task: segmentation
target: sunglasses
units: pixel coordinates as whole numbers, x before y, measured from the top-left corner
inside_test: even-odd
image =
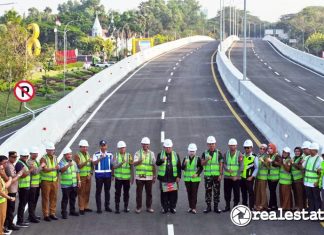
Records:
[[[244,149],[250,149],[252,147],[244,147]]]

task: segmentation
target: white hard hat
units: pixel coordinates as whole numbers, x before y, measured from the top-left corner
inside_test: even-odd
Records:
[[[34,146],[32,147],[31,147],[29,152],[32,153],[39,153],[39,148]]]
[[[141,141],[141,144],[150,144],[150,139],[147,137],[143,137]]]
[[[126,143],[123,141],[119,141],[117,144],[117,148],[122,148],[126,147]]]
[[[72,151],[69,147],[65,147],[62,152],[63,155],[70,153],[72,153]]]
[[[196,144],[192,143],[190,145],[189,143],[188,150],[190,152],[196,152],[197,151],[197,147]]]
[[[83,139],[81,141],[80,139],[79,146],[84,147],[89,147],[88,141]]]
[[[243,147],[253,147],[253,143],[250,139],[246,139],[248,140],[244,140],[246,141],[244,142]]]
[[[167,148],[172,147],[173,147],[173,143],[171,139],[165,139],[163,146]]]
[[[310,141],[304,141],[301,148],[304,149],[308,149],[310,147],[311,143]]]
[[[55,146],[54,143],[50,142],[46,143],[46,146],[45,146],[47,150],[55,150]]]
[[[289,153],[291,152],[291,149],[289,147],[285,147],[283,150],[284,152]]]
[[[312,143],[311,144],[309,147],[310,150],[317,150],[318,152],[319,148],[319,144],[314,142]]]
[[[216,143],[216,138],[213,136],[209,136],[207,139],[207,144],[212,144]]]
[[[29,152],[28,149],[24,148],[25,149],[21,149],[19,153],[21,157],[22,156],[29,156]]]
[[[228,145],[237,145],[237,140],[233,138],[232,138],[228,141]]]

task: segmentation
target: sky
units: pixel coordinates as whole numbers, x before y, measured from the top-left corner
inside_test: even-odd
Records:
[[[296,13],[303,9],[304,7],[309,6],[324,6],[324,0],[247,0],[247,10],[253,15],[259,16],[261,20],[265,20],[270,22],[274,22],[279,20],[280,16],[285,14]],[[65,0],[0,0],[0,12],[0,16],[7,10],[14,8],[21,14],[25,12],[27,13],[28,8],[33,7],[43,10],[47,6],[51,7],[55,13],[59,3],[65,2]],[[116,10],[123,11],[136,8],[140,2],[144,0],[100,0],[105,5],[106,9],[112,9]],[[199,1],[203,9],[208,9],[208,17],[213,17],[219,9],[219,4],[220,0],[199,0]],[[226,5],[232,3],[239,8],[243,9],[244,0],[224,0]],[[16,3],[14,5],[6,6],[1,5],[1,4],[6,3],[10,3],[12,2]]]

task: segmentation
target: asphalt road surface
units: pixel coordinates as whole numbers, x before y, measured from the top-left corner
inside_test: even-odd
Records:
[[[324,75],[312,72],[312,71],[293,62],[282,56],[267,42],[260,39],[254,39],[253,41],[249,40],[247,44],[247,77],[261,89],[288,108],[321,132],[324,133],[324,96],[323,92],[324,88]],[[243,40],[235,43],[230,51],[230,57],[233,64],[242,72],[243,70],[243,49]]]
[[[206,146],[206,138],[210,135],[215,135],[220,149],[225,152],[229,137],[235,137],[239,141],[240,150],[244,140],[250,137],[229,110],[215,85],[211,70],[211,57],[217,47],[217,42],[209,43],[194,43],[171,52],[153,60],[141,69],[110,98],[95,115],[81,132],[72,145],[73,150],[77,150],[77,145],[80,139],[85,138],[90,142],[90,152],[94,153],[98,148],[99,139],[106,139],[112,152],[116,152],[116,143],[120,140],[126,141],[128,149],[133,154],[140,146],[140,141],[143,136],[148,136],[151,140],[151,149],[156,153],[161,150],[161,138],[171,138],[174,143],[174,149],[179,153],[181,158],[185,156],[188,143],[195,142],[198,146],[199,155],[203,152]],[[310,222],[251,222],[247,227],[238,227],[231,222],[229,213],[223,213],[219,215],[212,213],[206,215],[202,213],[205,206],[203,180],[200,185],[197,209],[198,215],[187,214],[188,205],[186,191],[182,181],[180,187],[176,214],[161,215],[160,210],[160,192],[157,182],[153,189],[153,207],[156,213],[150,214],[144,211],[140,215],[135,214],[135,185],[131,186],[130,199],[130,213],[117,214],[104,212],[101,216],[94,212],[78,217],[71,217],[67,220],[53,221],[49,223],[42,220],[40,224],[33,225],[16,233],[25,235],[44,234],[48,235],[65,234],[164,234],[177,234],[273,234],[297,234],[306,229],[311,234],[322,234],[323,230],[318,223]],[[58,152],[65,146],[95,109],[94,106],[86,116],[82,118],[58,145]],[[256,129],[237,106],[231,97],[225,92],[230,102],[234,107],[237,113],[261,142],[266,140]],[[90,207],[95,210],[95,184],[93,179]],[[111,208],[114,208],[114,183],[111,189]],[[224,208],[223,189],[222,183],[220,208]],[[61,195],[59,197],[56,215],[60,216],[60,205]],[[112,92],[113,88],[104,95],[107,96]],[[38,209],[39,216],[41,212],[39,202]]]

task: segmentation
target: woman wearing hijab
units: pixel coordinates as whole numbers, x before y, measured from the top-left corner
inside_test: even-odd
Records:
[[[292,208],[292,185],[291,166],[290,149],[289,147],[285,147],[282,152],[282,157],[280,163],[279,185],[280,205],[284,212],[285,211],[290,211]]]
[[[305,192],[303,181],[303,176],[304,178],[302,167],[303,152],[301,147],[296,147],[294,150],[295,155],[292,161],[291,171],[292,175],[292,187],[295,205],[294,206],[295,210],[300,211],[304,208],[306,203],[305,196],[304,192]]]

